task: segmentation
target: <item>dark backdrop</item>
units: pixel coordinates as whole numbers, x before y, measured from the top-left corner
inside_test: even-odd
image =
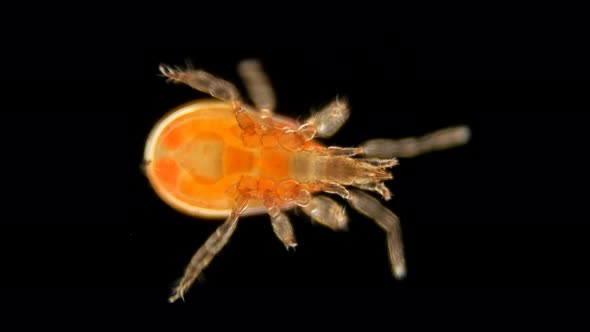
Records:
[[[188,311],[202,312],[208,308],[233,313],[237,307],[256,316],[286,308],[293,317],[305,317],[307,311],[337,315],[342,310],[376,312],[387,318],[401,308],[416,313],[425,307],[471,313],[536,306],[545,307],[543,300],[554,298],[567,303],[588,293],[588,221],[584,209],[586,195],[584,156],[586,151],[588,71],[573,37],[553,36],[546,30],[495,33],[494,29],[426,28],[418,23],[398,30],[384,21],[366,29],[289,30],[271,38],[267,30],[245,29],[226,39],[209,30],[170,33],[157,30],[110,29],[106,36],[94,28],[82,38],[64,37],[63,31],[37,33],[34,39],[14,38],[15,45],[8,54],[2,88],[7,92],[3,113],[4,215],[0,224],[1,290],[12,308],[29,309],[31,305],[50,310],[68,302],[101,310],[119,305],[132,312],[165,305],[173,282],[181,275],[186,263],[218,224],[185,216],[164,205],[153,192],[140,169],[143,146],[148,133],[158,119],[176,105],[205,96],[186,87],[168,84],[157,73],[158,63],[182,64],[190,58],[194,65],[238,83],[235,66],[242,57],[257,57],[262,61],[276,88],[279,113],[302,118],[337,95],[348,97],[353,111],[348,124],[327,143],[349,147],[372,137],[397,138],[421,134],[449,125],[468,124],[474,133],[468,146],[405,160],[393,170],[396,178],[388,184],[395,197],[385,204],[400,216],[407,255],[408,279],[396,282],[390,274],[384,235],[376,225],[349,209],[350,231],[338,234],[311,223],[305,216],[290,213],[299,245],[296,251],[287,252],[274,235],[267,216],[243,218],[231,241],[187,295]]]

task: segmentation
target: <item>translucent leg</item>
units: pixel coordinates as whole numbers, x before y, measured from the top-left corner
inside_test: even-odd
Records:
[[[373,191],[378,193],[382,196],[384,200],[390,200],[392,195],[390,190],[387,188],[383,182],[369,182],[371,183],[359,184],[354,184],[355,187],[365,190]]]
[[[327,227],[335,231],[346,230],[348,225],[348,218],[346,212],[345,207],[333,200],[325,196],[314,196],[309,205],[302,207],[302,211],[305,213],[315,221],[322,225]]]
[[[357,158],[358,161],[369,164],[376,167],[385,168],[389,168],[398,165],[398,160],[395,158],[389,159],[369,158]]]
[[[225,101],[235,103],[240,101],[240,94],[234,85],[224,80],[204,71],[191,69],[183,70],[179,68],[173,68],[162,63],[159,67],[160,72],[171,81],[185,84],[195,89],[209,94],[212,96]]]
[[[409,158],[430,152],[440,150],[451,148],[465,144],[470,140],[470,129],[466,126],[456,126],[442,129],[420,137],[413,137],[396,140],[392,139],[373,139],[365,142],[360,146],[363,155],[380,158],[389,158],[396,157]]]
[[[281,241],[287,249],[296,247],[297,245],[294,234],[293,228],[287,216],[282,212],[275,206],[271,206],[273,207],[268,208],[268,212],[271,218],[272,226],[274,231],[276,235]]]
[[[330,146],[320,151],[320,153],[324,153],[327,155],[341,157],[351,157],[356,155],[362,152],[362,150],[356,147],[342,147]]]
[[[350,198],[350,194],[348,190],[343,186],[337,183],[333,182],[321,182],[315,185],[318,185],[318,189],[324,192],[329,193],[336,194],[345,199],[349,199]]]
[[[236,228],[239,215],[244,211],[247,206],[247,201],[240,196],[236,200],[231,213],[227,219],[207,240],[194,255],[186,268],[183,276],[174,290],[173,295],[169,298],[169,302],[174,302],[179,298],[184,299],[184,295],[200,274],[211,262],[215,256],[226,244]]]
[[[348,103],[344,100],[335,99],[328,105],[308,119],[306,123],[312,124],[315,128],[316,132],[316,137],[329,137],[335,134],[347,120],[350,113]]]
[[[361,213],[372,219],[386,232],[389,255],[391,265],[393,274],[397,279],[401,279],[405,277],[406,273],[406,269],[403,246],[399,218],[391,211],[381,204],[378,200],[367,194],[359,190],[350,190],[350,197],[348,200],[351,206]]]
[[[238,66],[238,71],[243,80],[249,95],[257,109],[269,116],[273,113],[276,106],[275,94],[269,79],[265,73],[259,61],[254,59],[248,59],[240,62]]]

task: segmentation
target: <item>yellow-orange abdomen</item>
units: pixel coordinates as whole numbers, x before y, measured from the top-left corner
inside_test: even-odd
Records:
[[[204,217],[224,217],[228,215],[236,196],[235,186],[243,176],[251,177],[274,183],[289,179],[290,175],[290,163],[293,153],[275,144],[270,147],[245,147],[242,132],[236,120],[235,113],[230,104],[215,100],[201,100],[180,107],[166,116],[154,127],[147,140],[144,157],[146,164],[146,172],[151,184],[159,196],[172,207],[189,214]],[[252,201],[244,214],[255,214],[263,211],[262,202]],[[294,122],[282,118],[277,120],[288,126],[297,126]]]

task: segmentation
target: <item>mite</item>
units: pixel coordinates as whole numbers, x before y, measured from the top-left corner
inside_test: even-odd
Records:
[[[192,102],[175,109],[158,122],[149,135],[144,152],[145,173],[158,196],[173,208],[195,217],[225,220],[193,256],[169,299],[171,303],[182,297],[230,238],[241,216],[268,214],[275,234],[287,249],[297,246],[293,228],[285,212],[297,206],[314,221],[333,230],[347,229],[348,218],[343,205],[330,197],[337,198],[374,221],[385,231],[390,263],[394,277],[398,279],[405,278],[406,269],[399,218],[367,192],[373,192],[387,201],[392,195],[383,182],[393,179],[389,169],[398,164],[397,157],[406,158],[465,144],[471,135],[467,126],[449,127],[423,136],[400,139],[372,139],[353,147],[326,146],[315,139],[333,136],[349,117],[349,108],[345,100],[336,99],[302,123],[275,113],[275,96],[268,79],[258,60],[248,59],[240,62],[238,68],[253,104],[246,104],[234,85],[207,72],[189,67],[183,69],[162,64],[158,69],[169,81],[184,84],[213,97]]]

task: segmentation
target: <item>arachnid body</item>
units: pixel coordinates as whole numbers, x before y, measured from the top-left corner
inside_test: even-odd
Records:
[[[395,278],[404,278],[406,271],[400,225],[397,216],[365,191],[374,191],[387,201],[392,196],[384,182],[393,178],[389,169],[397,164],[397,157],[412,157],[426,152],[448,148],[466,143],[469,137],[469,129],[463,126],[446,128],[421,137],[398,140],[386,139],[375,139],[364,142],[358,147],[342,147],[326,146],[314,139],[332,136],[348,120],[349,108],[345,101],[335,100],[303,123],[275,114],[275,97],[269,81],[257,60],[246,60],[239,63],[238,70],[244,81],[253,103],[249,105],[244,102],[234,85],[202,70],[172,68],[165,65],[160,66],[161,73],[171,81],[185,84],[197,90],[207,93],[216,98],[200,100],[180,107],[166,116],[154,127],[147,140],[144,157],[146,174],[153,188],[164,201],[181,212],[198,217],[226,219],[194,255],[170,299],[171,303],[181,297],[227,242],[234,231],[240,216],[268,213],[275,233],[287,248],[297,246],[292,226],[284,211],[298,206],[316,222],[335,230],[346,229],[348,220],[344,207],[324,193],[337,195],[359,212],[374,220],[387,233],[387,243],[392,270]]]

